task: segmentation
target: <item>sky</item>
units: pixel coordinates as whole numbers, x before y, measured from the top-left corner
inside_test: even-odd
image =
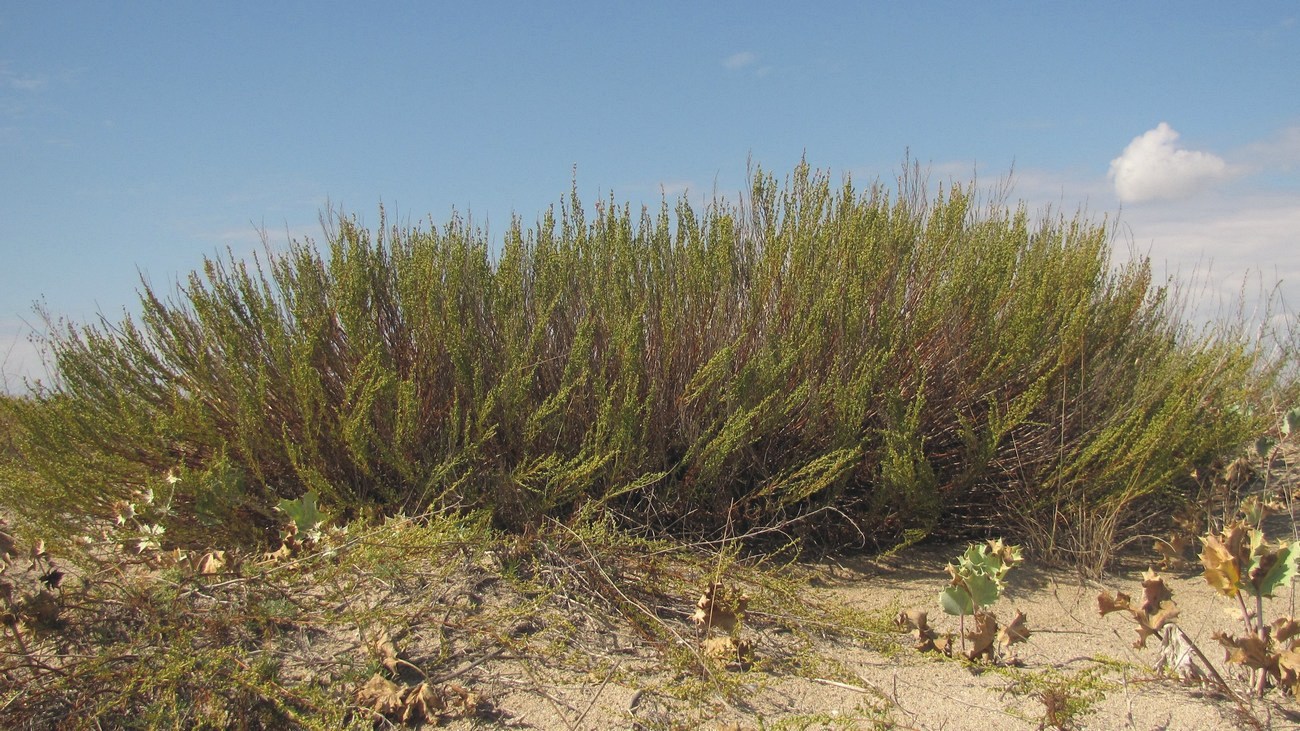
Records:
[[[0,386],[22,391],[24,378],[49,378],[31,336],[46,330],[33,305],[73,322],[117,321],[135,310],[141,277],[164,292],[211,255],[260,251],[263,231],[274,247],[294,238],[320,238],[320,214],[333,207],[373,226],[382,204],[392,220],[445,222],[455,210],[499,236],[514,214],[531,224],[575,186],[588,206],[604,198],[656,207],[664,194],[703,203],[717,193],[735,202],[745,188],[750,161],[781,177],[800,161],[861,184],[893,180],[908,157],[928,169],[932,184],[953,180],[993,186],[1011,177],[1011,197],[1039,210],[1084,211],[1115,230],[1117,255],[1149,255],[1159,276],[1190,282],[1201,310],[1232,302],[1240,292],[1276,292],[1300,310],[1300,3],[820,2],[609,3],[385,2],[9,2],[0,5]]]

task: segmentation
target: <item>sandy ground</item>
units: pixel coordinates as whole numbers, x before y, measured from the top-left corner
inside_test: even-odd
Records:
[[[1081,729],[1224,729],[1257,727],[1296,728],[1300,714],[1288,720],[1286,711],[1300,711],[1294,704],[1257,703],[1244,709],[1213,687],[1158,678],[1152,669],[1159,657],[1159,643],[1152,637],[1144,650],[1134,648],[1135,624],[1120,612],[1101,617],[1096,598],[1103,587],[1140,597],[1142,572],[1148,567],[1131,563],[1097,584],[1069,572],[1036,570],[1024,565],[1008,574],[1008,591],[994,608],[1003,619],[1023,610],[1034,635],[1014,649],[1026,672],[1056,671],[1073,674],[1104,661],[1111,664],[1103,676],[1112,686],[1094,706],[1096,712],[1079,720]],[[998,672],[978,672],[957,663],[914,656],[889,659],[845,648],[865,685],[885,691],[893,706],[892,720],[901,726],[927,729],[1038,728],[1045,709],[1041,701],[1007,694],[1010,678]],[[891,603],[907,607],[937,606],[936,588],[948,579],[943,569],[950,552],[930,552],[856,566],[842,572],[834,590],[847,603],[865,608]],[[1182,571],[1162,572],[1181,611],[1177,624],[1221,670],[1223,651],[1210,635],[1220,630],[1241,632],[1237,607],[1214,592],[1193,567]],[[1266,618],[1292,613],[1290,596],[1265,603]],[[952,620],[936,610],[930,613],[936,624]],[[843,703],[845,699],[829,695],[820,702]]]
[[[1134,648],[1137,624],[1125,613],[1099,614],[1098,593],[1121,591],[1141,600],[1143,575],[1160,557],[1152,550],[1121,557],[1102,580],[1094,582],[1069,569],[1046,569],[1029,560],[1007,574],[1007,587],[993,608],[1003,625],[1018,611],[1024,611],[1033,636],[994,668],[915,651],[911,637],[894,632],[882,642],[838,640],[828,636],[795,641],[790,633],[755,625],[746,630],[760,662],[747,671],[725,673],[730,693],[683,693],[697,678],[664,676],[662,661],[636,650],[636,638],[594,628],[598,670],[579,678],[537,667],[500,665],[483,678],[486,691],[503,713],[495,724],[519,728],[558,729],[813,729],[893,728],[934,730],[1051,728],[1160,730],[1300,729],[1300,702],[1273,688],[1261,699],[1251,696],[1248,678],[1238,665],[1229,665],[1214,633],[1243,634],[1239,605],[1215,592],[1204,580],[1199,559],[1188,550],[1188,565],[1159,570],[1180,610],[1175,625],[1227,683],[1180,679],[1170,670],[1160,671],[1161,641],[1150,637],[1144,649]],[[831,601],[875,616],[893,616],[903,609],[925,609],[937,631],[957,633],[958,621],[940,610],[937,596],[950,579],[944,567],[966,548],[962,545],[920,545],[892,557],[844,559],[810,566],[807,601]],[[1096,690],[1078,714],[1052,724],[1042,681],[1055,678],[1077,698],[1085,693],[1088,676],[1096,679]],[[1266,621],[1297,614],[1295,585],[1262,605]],[[1295,483],[1300,456],[1294,448],[1273,464],[1272,485]],[[1270,539],[1294,539],[1296,515],[1275,515],[1265,523]],[[1038,678],[1039,687],[1013,692],[1017,679]],[[578,630],[576,642],[591,645],[592,629]]]
[[[1210,590],[1195,565],[1162,573],[1181,611],[1177,625],[1203,651],[1241,696],[1236,700],[1210,684],[1181,682],[1153,671],[1161,644],[1154,637],[1142,651],[1133,647],[1135,624],[1124,614],[1099,615],[1096,596],[1103,587],[1141,597],[1144,563],[1131,559],[1101,582],[1087,581],[1074,573],[1022,565],[1007,575],[1007,590],[993,608],[1004,622],[1018,610],[1025,612],[1033,635],[1028,642],[1016,645],[1017,667],[979,667],[911,650],[881,651],[853,642],[822,640],[815,650],[838,666],[823,677],[800,677],[815,674],[757,670],[730,674],[738,688],[730,700],[684,701],[672,697],[685,679],[660,676],[658,668],[612,638],[606,672],[573,679],[546,675],[546,668],[498,668],[486,679],[495,703],[506,713],[496,724],[517,728],[746,729],[775,728],[1035,729],[1043,727],[1046,707],[1034,692],[1009,693],[1016,676],[1073,676],[1093,667],[1106,685],[1087,713],[1075,717],[1069,729],[1173,729],[1300,728],[1300,705],[1273,689],[1264,700],[1248,699],[1245,677],[1228,672],[1222,648],[1210,636],[1218,630],[1241,634],[1237,606]],[[948,579],[943,566],[965,547],[927,546],[887,559],[858,560],[821,565],[809,593],[864,610],[930,609],[931,622],[941,631],[957,631],[957,620],[940,612],[936,596]],[[780,654],[784,638],[757,632],[753,635],[757,656]],[[1289,593],[1265,603],[1266,618],[1293,614],[1293,595]]]

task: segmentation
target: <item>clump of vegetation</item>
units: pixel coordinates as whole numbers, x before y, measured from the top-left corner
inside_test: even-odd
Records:
[[[65,576],[51,553],[0,530],[0,651],[0,728],[226,728],[345,729],[415,727],[457,720],[477,724],[510,719],[513,709],[500,698],[520,690],[551,701],[554,718],[579,728],[586,712],[608,685],[631,687],[642,700],[629,709],[635,723],[661,718],[667,728],[704,725],[767,673],[795,674],[811,657],[809,634],[862,640],[872,629],[860,621],[840,626],[817,601],[799,597],[796,573],[722,553],[630,536],[597,519],[572,528],[550,520],[527,541],[491,528],[486,517],[421,516],[344,529],[323,520],[305,499],[285,508],[281,524],[292,553],[260,554],[234,549],[196,554],[137,542],[131,520],[113,524]],[[727,583],[697,600],[700,585],[717,586],[723,575]],[[570,703],[557,698],[557,685],[571,688]]]
[[[1115,685],[1104,677],[1105,667],[1098,665],[1093,665],[1071,673],[1051,668],[1033,672],[1016,669],[1003,670],[1011,677],[1005,693],[1016,696],[1033,698],[1041,704],[1043,709],[1040,717],[1033,718],[1015,709],[1008,709],[1012,714],[1037,723],[1040,730],[1048,728],[1064,731],[1080,727],[1079,723],[1096,711],[1096,706]]]
[[[273,506],[311,492],[343,518],[442,509],[490,512],[497,526],[526,535],[548,517],[566,519],[587,504],[610,508],[626,526],[680,535],[717,535],[781,524],[834,546],[868,537],[879,546],[997,529],[1034,549],[1100,567],[1146,505],[1181,489],[1179,478],[1258,428],[1258,418],[1231,405],[1251,402],[1272,377],[1244,338],[1191,332],[1142,259],[1113,266],[1108,226],[1079,216],[1033,219],[1023,205],[982,204],[973,188],[953,184],[930,196],[918,172],[862,190],[804,166],[784,183],[759,170],[743,203],[715,200],[702,211],[681,200],[637,213],[610,200],[589,216],[576,194],[529,228],[515,218],[499,245],[459,217],[427,230],[380,223],[372,232],[344,215],[329,215],[323,245],[301,240],[250,261],[211,259],[170,293],[142,285],[140,318],[86,325],[50,321],[49,351],[58,372],[50,385],[4,405],[16,425],[15,448],[34,479],[0,483],[0,503],[50,534],[75,535],[142,491],[170,489],[177,509],[163,526],[173,545],[277,544],[279,519]],[[819,510],[816,522],[791,520]]]
[[[996,660],[1000,648],[1009,649],[1015,644],[1028,640],[1031,635],[1024,613],[1019,611],[1005,627],[1000,627],[996,614],[988,608],[997,601],[1004,586],[1003,580],[1008,572],[1022,560],[1019,547],[1005,544],[1001,539],[992,539],[983,544],[971,544],[955,563],[949,563],[946,568],[951,577],[950,584],[939,594],[939,602],[945,613],[959,617],[962,654],[967,660]],[[896,625],[915,636],[918,650],[952,655],[955,651],[951,634],[943,636],[929,625],[927,612],[919,609],[900,613],[896,619]],[[970,615],[974,625],[967,631],[965,618]]]

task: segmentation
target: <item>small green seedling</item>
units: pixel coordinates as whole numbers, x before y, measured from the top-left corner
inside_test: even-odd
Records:
[[[1024,613],[1019,611],[1009,624],[1000,631],[996,615],[986,608],[997,601],[1004,586],[1003,581],[1009,570],[1022,561],[1020,549],[996,539],[982,544],[971,544],[955,563],[948,564],[947,569],[951,577],[950,584],[942,590],[939,596],[940,605],[946,613],[959,617],[963,654],[972,661],[982,657],[992,661],[997,644],[1008,646],[1027,640],[1031,635]],[[926,611],[901,612],[895,621],[897,625],[916,634],[919,649],[952,655],[951,636],[944,640],[929,624]],[[967,632],[966,615],[973,617],[973,627]]]

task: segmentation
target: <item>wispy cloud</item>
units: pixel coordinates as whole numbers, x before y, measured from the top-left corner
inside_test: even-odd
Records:
[[[747,67],[752,66],[758,62],[759,57],[756,53],[749,51],[743,51],[732,54],[723,60],[722,65],[729,70],[739,70]]]
[[[1173,277],[1191,290],[1195,313],[1208,317],[1230,312],[1241,303],[1249,309],[1259,306],[1268,295],[1279,294],[1293,311],[1288,316],[1294,319],[1300,303],[1300,218],[1300,206],[1290,194],[1231,193],[1211,200],[1177,201],[1129,209],[1120,216],[1137,254],[1149,256],[1158,275]]]
[[[1241,154],[1242,161],[1252,172],[1265,171],[1288,171],[1300,166],[1300,124],[1283,129],[1268,139],[1256,142],[1246,146]]]
[[[698,188],[693,181],[685,180],[679,180],[677,181],[664,181],[659,184],[659,189],[663,197],[671,200]]]
[[[1155,200],[1174,200],[1187,198],[1214,183],[1228,179],[1234,173],[1223,158],[1208,152],[1185,149],[1178,144],[1179,133],[1163,121],[1158,126],[1133,139],[1120,155],[1110,162],[1109,177],[1120,200],[1126,203],[1136,203]]]
[[[48,77],[44,75],[22,74],[14,71],[6,64],[0,63],[0,87],[22,91],[34,91],[44,88],[49,82]]]

